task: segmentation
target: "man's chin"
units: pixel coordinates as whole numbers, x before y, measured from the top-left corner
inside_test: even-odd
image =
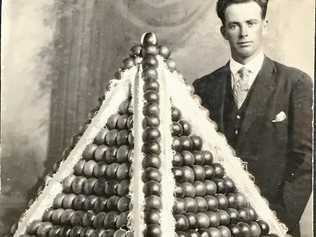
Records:
[[[253,56],[255,54],[253,50],[242,50],[237,53],[238,57],[238,58],[245,59],[249,58]]]

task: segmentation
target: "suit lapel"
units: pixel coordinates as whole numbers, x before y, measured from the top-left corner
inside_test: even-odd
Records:
[[[274,69],[274,63],[269,58],[265,57],[265,59],[262,68],[259,72],[252,87],[250,91],[248,104],[243,120],[239,136],[242,138],[249,129],[254,121],[259,117],[263,116],[266,111],[266,105],[265,107],[267,101],[270,97],[275,89],[276,79],[274,73],[273,75]]]

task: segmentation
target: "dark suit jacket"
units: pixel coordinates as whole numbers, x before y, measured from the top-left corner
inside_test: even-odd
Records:
[[[249,93],[248,102],[239,133],[238,141],[234,148],[238,157],[248,162],[249,171],[255,176],[255,181],[264,197],[269,201],[271,209],[275,210],[281,220],[291,229],[297,228],[299,220],[311,192],[312,128],[312,80],[304,73],[296,69],[287,67],[266,57],[262,67]],[[225,95],[230,78],[229,63],[214,72],[197,80],[193,84],[195,91],[202,99],[202,105],[210,111],[210,118],[218,124],[219,131],[224,132],[223,116]],[[288,118],[281,122],[271,122],[282,110]]]

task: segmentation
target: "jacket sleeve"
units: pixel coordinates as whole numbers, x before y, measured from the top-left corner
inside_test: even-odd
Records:
[[[295,80],[291,93],[290,102],[289,127],[288,159],[287,164],[287,172],[284,187],[284,191],[283,196],[284,204],[288,214],[287,216],[289,219],[286,223],[290,223],[289,230],[294,229],[298,227],[298,223],[306,205],[310,195],[312,187],[312,87],[313,89],[312,80],[305,74],[299,71],[299,74]]]
[[[195,94],[199,95],[201,94],[201,90],[204,88],[201,86],[202,81],[201,77],[200,79],[196,79],[192,84],[193,88],[194,86]]]

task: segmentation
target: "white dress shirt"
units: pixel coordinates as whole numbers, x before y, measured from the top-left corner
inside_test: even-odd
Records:
[[[264,53],[260,52],[258,55],[246,64],[241,64],[236,61],[235,61],[231,56],[229,65],[231,73],[231,86],[233,89],[239,79],[240,76],[238,72],[242,67],[246,68],[249,73],[247,77],[247,83],[250,89],[261,68],[263,64],[264,58]],[[239,109],[240,107],[242,103],[237,105]],[[244,100],[244,99],[245,98],[241,99]]]

